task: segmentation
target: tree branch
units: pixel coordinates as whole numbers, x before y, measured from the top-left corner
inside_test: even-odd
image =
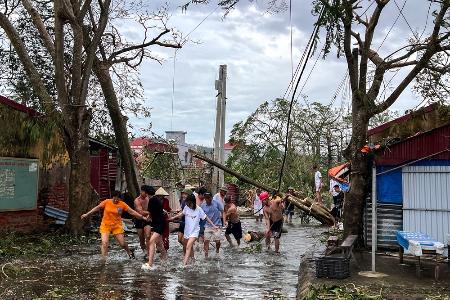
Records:
[[[166,28],[166,29],[161,32],[154,38],[151,41],[140,44],[127,47],[121,49],[112,53],[109,58],[109,60],[114,60],[114,58],[121,54],[131,51],[145,48],[151,45],[157,45],[165,47],[177,48],[181,48],[181,45],[177,44],[170,44],[157,41],[164,35],[170,32],[170,30]]]
[[[98,25],[93,38],[90,42],[88,47],[86,51],[87,52],[86,56],[85,63],[82,80],[82,88],[81,99],[86,99],[87,94],[88,92],[88,88],[89,80],[92,70],[93,63],[96,56],[96,52],[101,41],[102,36],[107,24],[109,15],[109,9],[111,0],[105,0],[103,4],[99,1],[101,8],[100,16],[99,21],[99,25]],[[82,43],[81,47],[85,46]]]
[[[36,9],[33,6],[29,0],[22,0],[22,4],[27,11],[30,16],[32,21],[39,33],[43,41],[43,43],[49,53],[53,59],[53,62],[55,59],[55,51],[54,42],[50,36],[42,19],[40,15]]]
[[[427,40],[427,46],[425,51],[423,55],[413,68],[397,87],[386,100],[378,105],[371,111],[372,115],[377,114],[387,109],[397,100],[400,95],[417,75],[426,67],[433,55],[442,50],[442,48],[439,43],[439,34],[442,24],[445,15],[450,6],[450,1],[446,0],[442,3],[441,8],[435,19],[435,23],[432,34]]]
[[[368,63],[370,48],[372,44],[374,33],[380,17],[382,11],[384,7],[390,0],[383,1],[379,0],[377,2],[377,6],[374,11],[370,19],[369,24],[366,28],[365,35],[364,45],[362,49],[360,49],[361,56],[359,82],[359,87],[361,91],[366,92],[367,90],[367,79]]]

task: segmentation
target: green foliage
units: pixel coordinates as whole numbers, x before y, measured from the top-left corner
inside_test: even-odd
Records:
[[[44,148],[43,155],[43,162],[44,164],[50,160],[52,156],[65,153],[65,148],[63,144],[56,139],[59,133],[58,128],[52,120],[43,116],[38,116],[32,117],[22,112],[17,111],[0,104],[0,122],[3,124],[8,124],[8,126],[4,126],[0,132],[0,155],[7,156],[5,155],[27,157],[32,157],[30,150],[40,142]]]
[[[330,299],[349,300],[381,300],[383,299],[381,295],[370,295],[362,289],[354,287],[340,286],[331,286],[331,287],[323,285],[324,286],[316,287],[312,286],[306,296],[301,299],[304,300]]]
[[[345,144],[345,140],[349,133],[344,118],[346,112],[317,102],[303,106],[295,103],[291,117],[291,128],[288,140],[288,151],[282,185],[282,189],[292,186],[304,190],[310,190],[313,184],[312,169],[313,164],[318,163],[322,168],[322,174],[326,174],[328,168],[342,160],[341,152]],[[268,186],[276,187],[284,150],[286,131],[287,114],[289,107],[289,102],[284,99],[276,99],[271,102],[264,102],[245,120],[234,125],[231,134],[230,142],[236,145],[227,161],[227,166],[240,173]],[[231,177],[227,177],[227,181],[236,181]]]
[[[4,233],[0,242],[0,258],[31,258],[38,257],[60,251],[66,247],[72,247],[77,245],[97,243],[97,237],[93,235],[91,236],[84,236],[74,237],[73,235],[65,234],[58,232],[49,232],[45,233],[27,234],[27,235],[16,233]]]
[[[144,178],[156,179],[161,180],[168,180],[176,182],[180,180],[181,176],[180,171],[178,160],[178,153],[174,152],[174,154],[170,153],[163,153],[155,151],[147,150],[143,153],[144,157],[142,164],[142,174]]]

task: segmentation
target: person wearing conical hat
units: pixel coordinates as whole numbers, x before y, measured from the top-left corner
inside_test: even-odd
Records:
[[[155,195],[149,201],[148,206],[148,210],[150,214],[151,220],[151,237],[149,243],[149,247],[148,262],[143,265],[141,269],[153,269],[153,264],[156,247],[160,252],[161,260],[167,259],[167,253],[165,248],[163,244],[163,235],[165,231],[165,227],[168,227],[167,224],[162,202],[159,198],[168,193],[161,188],[156,191]]]
[[[170,231],[169,227],[168,214],[172,211],[170,206],[170,202],[168,198],[167,198],[169,195],[167,191],[162,187],[161,187],[156,191],[155,195],[160,201],[162,205],[164,212],[164,216],[165,224],[162,236],[163,244],[166,251],[169,249],[169,239]]]

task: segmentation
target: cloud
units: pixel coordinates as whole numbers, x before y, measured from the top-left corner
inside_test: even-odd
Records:
[[[289,16],[287,11],[276,14],[267,14],[262,4],[241,1],[236,9],[223,19],[223,12],[219,9],[215,10],[215,3],[190,7],[186,13],[182,13],[177,2],[171,4],[171,15],[170,24],[186,34],[196,27],[209,14],[214,11],[189,37],[199,43],[187,43],[181,50],[177,51],[174,78],[174,49],[155,49],[159,56],[166,59],[162,66],[152,61],[144,62],[140,70],[147,104],[152,107],[152,120],[139,120],[131,117],[130,122],[137,128],[151,121],[155,132],[163,135],[165,130],[184,130],[188,132],[187,142],[211,146],[213,142],[215,119],[216,92],[214,83],[218,76],[219,64],[228,65],[226,131],[227,137],[234,123],[242,120],[257,108],[262,102],[283,96],[291,78],[290,35]],[[335,92],[345,73],[346,65],[344,58],[337,59],[334,51],[325,60],[319,59],[303,91],[312,100],[328,103]],[[405,43],[412,34],[405,20],[400,16],[394,27],[390,28],[400,12],[395,5],[389,4],[381,19],[373,45],[380,45],[386,36],[380,51],[383,55],[393,51]],[[294,2],[293,13],[293,59],[295,67],[307,42],[316,17],[311,15],[311,6]],[[427,4],[405,4],[404,13],[414,30],[421,31],[426,21]],[[408,89],[392,108],[402,110],[413,107],[420,102]],[[129,28],[130,38],[135,38],[140,34],[133,28]],[[304,77],[308,74],[316,57],[310,59]],[[175,80],[174,90],[173,113],[172,119],[172,81]],[[404,72],[397,73],[393,81],[394,85]],[[403,1],[396,0],[401,8]]]

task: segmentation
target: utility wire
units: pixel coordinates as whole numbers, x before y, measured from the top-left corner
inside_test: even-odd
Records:
[[[309,58],[313,49],[313,42],[318,33],[319,27],[319,22],[323,15],[325,8],[323,5],[317,21],[315,25],[308,44],[310,45],[306,52],[305,61],[301,70],[298,77],[295,87],[292,93],[289,110],[287,118],[286,134],[284,148],[285,148],[282,163],[279,174],[278,187],[277,191],[280,191],[283,175],[284,168],[286,160],[288,148],[289,135],[290,131],[290,123],[291,115],[295,98],[295,95],[299,85],[302,76]]]
[[[172,91],[171,112],[171,130],[173,130],[173,123],[174,111],[175,91],[175,81],[176,67],[176,63],[177,51],[180,49],[175,49],[174,54],[173,70],[172,85]],[[187,43],[188,39],[188,37],[206,21],[219,7],[218,5],[206,16],[188,33],[184,39],[180,42],[181,46],[183,46]]]

